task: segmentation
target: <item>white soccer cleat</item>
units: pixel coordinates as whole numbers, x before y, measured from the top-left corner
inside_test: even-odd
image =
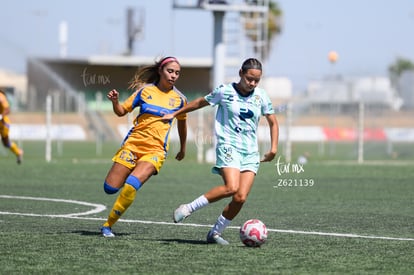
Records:
[[[207,233],[207,243],[213,243],[223,245],[229,245],[229,242],[222,238],[220,234],[216,233],[213,233],[212,231],[209,231],[208,235]]]
[[[177,223],[181,222],[186,218],[191,215],[191,211],[190,210],[186,204],[182,204],[174,211],[173,218],[174,222]]]

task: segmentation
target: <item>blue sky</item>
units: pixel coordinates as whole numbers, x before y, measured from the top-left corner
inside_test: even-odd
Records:
[[[134,54],[149,56],[172,55],[190,57],[212,57],[213,19],[211,12],[203,11],[173,10],[171,0],[121,0],[117,1],[101,0],[36,0],[16,0],[10,1],[0,0],[2,8],[2,23],[0,27],[0,68],[22,73],[26,71],[26,58],[32,56],[58,57],[59,53],[58,28],[60,22],[65,19],[68,24],[68,57],[83,57],[102,54],[119,54],[126,50],[126,38],[125,15],[127,6],[145,10],[145,27],[142,39],[136,42]],[[386,75],[388,66],[400,57],[414,61],[414,0],[278,0],[284,13],[282,34],[274,41],[274,47],[266,64],[266,75],[275,76],[285,76],[291,78],[295,86],[301,86],[311,79],[319,79],[333,72],[345,75]],[[327,56],[330,50],[338,51],[339,61],[333,66],[329,62]]]

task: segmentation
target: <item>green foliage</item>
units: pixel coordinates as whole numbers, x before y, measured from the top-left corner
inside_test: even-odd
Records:
[[[282,29],[281,16],[282,18],[283,13],[276,1],[269,1],[269,7],[267,21],[267,31],[266,29],[267,37],[267,44],[262,47],[254,47],[255,53],[262,53],[264,59],[267,59],[271,50],[273,40],[277,35],[281,33]],[[247,35],[250,40],[257,42],[263,36],[258,36],[256,31],[257,25],[252,22],[255,22],[249,19],[260,18],[263,16],[261,13],[253,12],[244,12],[240,15],[246,19],[246,23],[244,27],[247,32]],[[253,5],[257,4],[257,1],[247,0],[247,4],[251,4]]]
[[[414,70],[414,63],[411,61],[407,59],[403,58],[398,58],[395,62],[394,64],[390,65],[388,69],[391,76],[399,78],[398,77],[405,71],[410,70]]]
[[[279,176],[274,163],[262,163],[251,193],[243,209],[224,233],[224,237],[230,241],[230,246],[206,245],[205,235],[229,199],[219,201],[195,213],[181,225],[172,224],[172,211],[180,204],[191,200],[222,181],[219,177],[210,173],[211,164],[197,165],[191,152],[186,160],[179,162],[170,157],[158,176],[151,178],[138,193],[136,201],[113,228],[117,238],[107,239],[100,236],[99,228],[104,221],[116,197],[104,194],[102,186],[103,180],[111,164],[110,159],[117,145],[106,143],[101,155],[96,156],[94,145],[83,143],[64,144],[64,156],[55,156],[50,164],[43,160],[42,145],[25,143],[26,159],[19,167],[9,155],[1,155],[0,236],[2,274],[365,274],[412,274],[414,270],[412,262],[414,256],[413,241],[377,239],[362,236],[379,236],[414,239],[414,206],[412,202],[414,191],[412,165],[389,163],[370,165],[321,161],[309,162],[299,174],[291,170]],[[265,222],[270,231],[268,242],[258,249],[244,247],[239,240],[237,227],[250,218],[258,218]],[[91,206],[63,202],[5,198],[4,195],[81,201],[106,206],[106,211],[88,215],[52,217],[46,215],[66,215],[90,210]],[[314,179],[314,186],[278,186],[279,180],[299,180]],[[327,235],[303,234],[313,231],[344,234],[359,234],[361,238]]]

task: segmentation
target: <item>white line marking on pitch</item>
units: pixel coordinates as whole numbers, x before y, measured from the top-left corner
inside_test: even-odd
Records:
[[[9,215],[31,216],[46,217],[57,217],[77,219],[104,221],[107,219],[103,218],[81,217],[86,215],[99,213],[107,209],[104,205],[85,202],[81,201],[60,199],[42,198],[34,197],[14,196],[0,195],[0,198],[19,199],[34,200],[45,201],[62,202],[82,205],[96,207],[89,211],[78,213],[52,215],[44,214],[22,213],[4,212],[0,211],[0,214]],[[268,228],[269,232],[312,235],[339,237],[355,238],[374,239],[385,240],[406,241],[414,241],[414,238],[409,238],[391,237],[381,236],[363,235],[344,233],[335,233],[311,231],[272,229]],[[162,222],[152,221],[136,220],[120,219],[119,222],[136,223],[148,224],[181,226],[200,227],[212,227],[212,225],[203,224],[185,223]],[[230,226],[227,228],[239,230],[240,227],[234,226]]]
[[[31,216],[35,216],[58,217],[67,217],[80,216],[94,214],[99,213],[105,210],[106,208],[104,205],[100,204],[94,204],[86,202],[79,201],[73,200],[55,199],[49,198],[31,197],[21,196],[16,196],[0,195],[0,198],[13,199],[31,200],[44,201],[60,202],[76,204],[95,207],[93,209],[89,211],[78,213],[64,214],[50,215],[42,214],[22,213],[4,212],[0,211],[0,214],[14,215]]]
[[[293,234],[316,235],[324,236],[341,237],[354,238],[377,239],[384,240],[407,241],[414,241],[414,238],[407,238],[391,237],[379,236],[363,235],[344,233],[334,233],[311,231],[300,231],[292,230],[272,229],[268,228],[267,230],[270,232],[287,233]],[[168,225],[182,226],[199,227],[206,227],[210,228],[214,225],[201,224],[187,223],[181,223],[177,224],[172,222],[158,222],[154,221],[134,220],[121,219],[117,222],[138,223],[145,224]],[[69,217],[74,219],[95,220],[101,220],[105,221],[107,219],[101,218],[75,217]],[[229,226],[227,228],[240,230],[240,227],[234,226]]]

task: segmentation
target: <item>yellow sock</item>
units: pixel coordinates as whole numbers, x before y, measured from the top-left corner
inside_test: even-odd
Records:
[[[10,149],[16,156],[19,156],[21,154],[21,150],[20,149],[15,142],[11,142]]]
[[[132,186],[128,184],[125,184],[117,198],[110,213],[109,213],[107,221],[103,226],[108,227],[113,227],[111,226],[117,222],[117,221],[128,208],[131,205],[135,198],[137,190]]]

